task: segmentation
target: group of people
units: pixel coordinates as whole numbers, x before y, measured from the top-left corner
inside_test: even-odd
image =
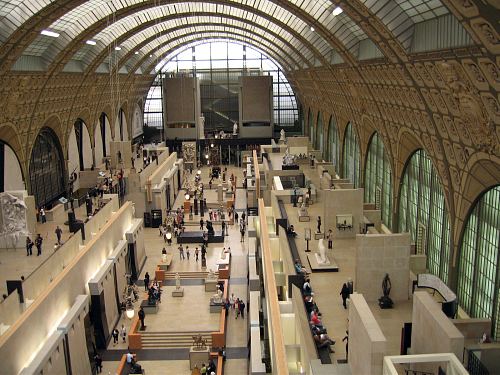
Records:
[[[231,310],[236,313],[235,314],[235,320],[236,318],[237,320],[240,315],[243,320],[245,313],[245,309],[246,305],[243,300],[239,298],[234,296],[233,292],[230,297],[226,298],[225,305],[226,312],[226,316],[228,315],[230,310]]]
[[[26,237],[26,246],[27,256],[29,256],[33,255],[32,250],[33,246],[36,246],[37,250],[37,256],[38,256],[42,255],[42,251],[43,237],[41,237],[41,234],[37,234],[37,236],[33,242],[29,236]],[[58,239],[59,244],[60,243],[60,239]]]
[[[328,335],[327,331],[323,324],[321,320],[321,313],[317,305],[314,300],[314,294],[310,283],[310,279],[306,277],[302,288],[302,292],[304,299],[306,309],[313,338],[318,348],[328,348],[331,353],[335,353],[331,347],[336,343]],[[297,264],[296,267],[297,270]]]
[[[211,358],[207,366],[205,363],[202,363],[201,370],[200,368],[200,373],[203,375],[215,375],[217,370],[214,362]]]

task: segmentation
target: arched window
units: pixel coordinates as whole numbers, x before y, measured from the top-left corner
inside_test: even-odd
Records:
[[[492,334],[496,340],[500,338],[500,273],[499,269],[500,247],[500,185],[489,190],[478,199],[468,217],[462,238],[460,250],[457,293],[460,304],[464,310],[474,318],[487,318],[492,320]]]
[[[52,129],[46,127],[41,130],[36,139],[31,154],[29,170],[31,193],[35,198],[37,207],[48,205],[65,194],[64,161],[61,145],[57,136]]]
[[[13,149],[6,143],[0,140],[0,192],[15,190],[24,190],[25,188],[24,179],[22,169],[17,156]]]
[[[360,171],[360,154],[358,138],[356,133],[351,123],[348,123],[345,132],[343,147],[343,171],[342,178],[348,178],[353,183],[355,188],[359,187]]]
[[[448,273],[450,238],[450,228],[448,214],[446,209],[444,195],[438,175],[434,168],[431,160],[423,149],[419,149],[412,155],[406,165],[403,176],[399,200],[399,219],[398,226],[400,232],[410,232],[413,240],[417,247],[417,253],[425,253],[427,257],[427,267],[431,273],[440,277],[446,284],[448,280]]]
[[[333,116],[331,116],[329,122],[328,132],[327,153],[327,159],[332,162],[335,167],[337,173],[339,172],[338,168],[339,158],[340,160],[339,153],[339,140],[338,129],[335,120]]]
[[[316,133],[316,140],[315,149],[320,150],[323,158],[323,122],[321,112],[318,112],[317,118]]]
[[[377,132],[372,137],[368,151],[366,163],[364,191],[365,197],[365,202],[375,203],[379,206],[381,211],[382,221],[392,230],[392,172],[390,163],[385,152],[384,145]]]

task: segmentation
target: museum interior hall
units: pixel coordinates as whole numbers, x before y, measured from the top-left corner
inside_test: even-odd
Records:
[[[500,6],[498,0],[0,0],[0,375],[266,375],[500,375]]]

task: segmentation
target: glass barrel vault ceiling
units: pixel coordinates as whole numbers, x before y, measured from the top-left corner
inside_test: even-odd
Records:
[[[124,46],[119,54],[128,58],[119,62],[129,69],[139,61],[148,62],[161,59],[157,51],[160,45],[145,44],[138,48],[139,44],[156,34],[160,36],[173,28],[191,28],[194,32],[214,31],[201,28],[204,23],[237,26],[248,34],[263,36],[262,29],[267,30],[266,41],[261,38],[256,45],[274,49],[278,42],[293,60],[290,65],[294,68],[329,63],[333,61],[342,62],[342,57],[357,59],[382,57],[381,52],[360,27],[346,12],[334,15],[335,4],[329,0],[228,0],[223,3],[195,1],[92,0],[83,2],[56,20],[47,28],[60,34],[58,38],[38,35],[24,51],[24,55],[37,57],[49,65],[67,48],[71,48],[72,62],[84,69],[89,67],[96,68],[114,48],[117,43]],[[369,11],[379,18],[409,51],[416,24],[449,14],[448,10],[440,0],[360,0]],[[47,0],[0,0],[0,44],[4,44],[12,33],[31,17],[44,8],[56,2]],[[84,43],[91,39],[97,43],[91,46]],[[360,47],[372,52],[360,52]],[[140,52],[130,57],[130,51]]]

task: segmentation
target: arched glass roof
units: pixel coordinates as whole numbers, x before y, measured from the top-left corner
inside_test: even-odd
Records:
[[[237,30],[248,38],[252,35],[256,46],[276,49],[279,45],[279,53],[285,52],[285,58],[290,60],[290,67],[297,68],[328,64],[334,61],[352,64],[359,60],[384,56],[378,46],[379,38],[370,39],[365,31],[366,26],[361,20],[371,14],[378,17],[387,30],[409,52],[417,24],[451,14],[441,0],[361,0],[355,6],[347,3],[345,11],[337,6],[334,0],[239,0],[211,1],[153,0],[57,0],[0,0],[0,46],[5,45],[12,49],[15,40],[24,42],[15,51],[17,59],[23,56],[39,59],[48,70],[52,67],[79,66],[81,70],[95,69],[102,64],[117,45],[124,56],[133,51],[135,56],[120,60],[120,64],[128,69],[140,59],[143,65],[148,59],[159,60],[160,43],[151,43],[148,39],[172,34],[182,44],[181,36],[191,32],[224,32],[216,24],[229,28],[233,35]],[[44,29],[57,33],[52,36],[39,34]],[[26,34],[24,38],[15,34],[16,30]]]

